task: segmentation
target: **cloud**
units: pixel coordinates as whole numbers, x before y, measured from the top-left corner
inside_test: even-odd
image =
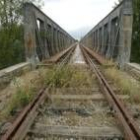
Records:
[[[87,32],[88,34],[89,30],[93,27],[91,26],[86,26],[79,28],[75,30],[71,30],[69,33],[76,39],[80,40],[82,36],[83,37]]]
[[[94,26],[111,11],[115,1],[117,0],[46,0],[43,9],[44,12],[57,23],[63,28],[67,31],[71,33],[78,31],[83,28],[84,31],[87,26],[87,30],[88,30],[90,26],[91,28]]]

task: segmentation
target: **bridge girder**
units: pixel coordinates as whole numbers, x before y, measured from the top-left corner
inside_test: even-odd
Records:
[[[68,47],[73,43],[75,42],[74,38],[72,37],[56,23],[41,11],[41,10],[31,3],[25,3],[23,7],[24,19],[24,39],[26,51],[26,59],[34,65],[38,64],[36,63],[38,62],[50,57],[50,56],[54,55],[59,52]]]
[[[123,0],[123,2],[121,3],[112,11],[91,30],[88,34],[83,37],[81,41],[85,46],[93,48],[95,51],[107,57],[108,58],[113,59],[119,63],[119,65],[123,67],[124,64],[130,61],[131,47],[132,33],[133,15],[132,4],[132,0]]]

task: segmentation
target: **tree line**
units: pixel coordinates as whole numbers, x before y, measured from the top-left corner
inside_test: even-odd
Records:
[[[23,37],[24,37],[23,33],[22,10],[21,11],[23,2],[31,2],[38,6],[39,8],[42,4],[42,1],[40,0],[0,0],[0,69],[19,63],[23,61],[25,61],[24,46],[24,41]],[[133,0],[133,11],[134,15],[133,22],[133,27],[132,44],[131,57],[131,61],[140,63],[140,0]],[[122,0],[118,0],[118,1],[116,4],[115,2],[115,6],[121,2],[122,2]]]
[[[27,2],[31,2],[38,6],[39,8],[42,4],[42,1],[40,0],[0,0],[0,69],[16,64],[21,62],[25,61],[25,56],[24,51],[25,53],[24,47],[23,22],[22,11],[22,7],[23,3]]]
[[[134,62],[140,63],[140,0],[133,0],[133,27],[132,42],[131,57],[131,61]]]

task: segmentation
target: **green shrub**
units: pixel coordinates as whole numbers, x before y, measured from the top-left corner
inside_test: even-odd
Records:
[[[24,49],[23,32],[23,27],[18,25],[14,25],[14,24],[12,25],[8,28],[1,28],[0,31],[0,69],[2,69],[9,66],[19,63],[24,61]]]

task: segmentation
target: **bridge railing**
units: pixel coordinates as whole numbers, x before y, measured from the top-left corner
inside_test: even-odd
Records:
[[[59,52],[68,47],[73,43],[75,42],[74,38],[71,36],[63,29],[56,23],[46,15],[38,8],[34,5],[30,3],[25,3],[23,7],[24,19],[24,36],[26,52],[26,57],[27,61],[28,61],[35,65],[38,61],[41,61]]]
[[[132,31],[133,15],[132,4],[132,0],[123,0],[123,2],[121,3],[113,10],[102,20],[86,35],[85,36],[81,41],[85,46],[93,48],[95,51],[109,58],[116,60],[119,64],[123,66],[126,62],[129,62],[130,58],[131,47]]]

